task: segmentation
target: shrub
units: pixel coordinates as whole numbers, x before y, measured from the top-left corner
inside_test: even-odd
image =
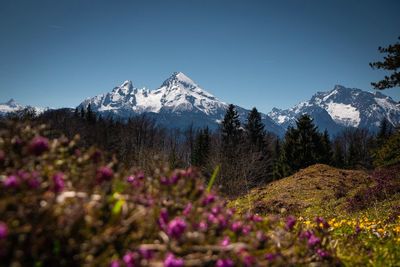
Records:
[[[373,205],[375,202],[384,200],[389,198],[395,194],[400,193],[400,165],[394,165],[396,166],[387,167],[387,169],[378,169],[372,172],[371,176],[372,180],[371,185],[365,188],[358,190],[355,195],[348,199],[347,207],[351,211],[355,211],[363,209]]]
[[[81,150],[78,145],[78,138],[71,140],[61,137],[49,140],[44,127],[34,128],[23,125],[11,125],[0,132],[0,262],[6,266],[16,265],[25,266],[78,266],[82,265],[107,266],[147,266],[152,265],[171,266],[282,266],[314,263],[339,264],[326,229],[318,227],[306,230],[292,217],[286,219],[273,216],[263,218],[254,214],[240,216],[226,206],[226,202],[214,191],[208,191],[203,184],[203,180],[195,170],[171,170],[165,167],[154,168],[153,173],[144,173],[139,170],[122,168],[115,159],[108,157],[95,148]]]

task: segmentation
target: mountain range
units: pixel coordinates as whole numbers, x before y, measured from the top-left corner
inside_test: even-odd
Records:
[[[285,128],[291,126],[295,126],[296,118],[303,114],[307,114],[311,116],[320,130],[328,130],[331,134],[335,134],[347,127],[361,128],[365,128],[375,133],[379,128],[381,122],[384,118],[394,126],[400,124],[400,104],[396,102],[391,98],[379,92],[373,93],[354,88],[347,88],[337,84],[332,90],[325,92],[318,92],[312,96],[310,100],[301,102],[293,107],[285,110],[275,108],[267,114],[279,125]]]
[[[107,93],[88,98],[79,104],[78,108],[90,106],[93,111],[105,117],[109,116],[126,119],[132,116],[143,114],[155,119],[158,123],[169,128],[186,128],[191,125],[195,127],[203,127],[207,126],[213,129],[217,129],[225,114],[228,104],[220,100],[202,88],[190,78],[181,72],[175,72],[156,89],[152,90],[141,88],[136,88],[131,81],[127,80]],[[389,97],[379,92],[373,93],[354,88],[347,88],[337,84],[333,89],[326,92],[318,92],[312,96],[310,100],[301,102],[293,107],[288,109],[273,108],[268,114],[261,113],[262,120],[267,130],[278,135],[283,136],[287,128],[295,125],[296,119],[303,114],[308,114],[313,118],[315,123],[321,131],[326,129],[333,135],[348,127],[362,127],[374,132],[378,130],[380,123],[384,118],[393,125],[400,125],[400,104]],[[27,107],[17,104],[13,99],[0,105],[0,115]],[[241,122],[245,121],[249,111],[242,107],[236,106]],[[38,112],[43,112],[43,108],[34,108]]]

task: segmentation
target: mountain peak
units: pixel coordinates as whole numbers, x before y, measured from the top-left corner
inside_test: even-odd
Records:
[[[120,87],[123,88],[123,87],[129,89],[130,91],[133,87],[133,84],[131,80],[127,80],[122,83]]]
[[[162,87],[165,86],[171,86],[180,84],[184,86],[186,88],[192,88],[197,87],[197,84],[191,79],[183,73],[181,72],[174,72],[168,79],[163,82]]]
[[[341,85],[337,84],[338,85],[335,85],[333,90],[344,90],[349,89]]]
[[[5,105],[13,106],[17,106],[18,105],[16,101],[12,98],[4,104],[7,104]]]

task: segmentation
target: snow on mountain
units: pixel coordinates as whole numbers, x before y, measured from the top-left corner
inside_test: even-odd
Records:
[[[296,118],[303,114],[309,114],[314,120],[317,126],[322,130],[326,129],[334,134],[347,127],[359,127],[366,128],[372,131],[377,131],[383,118],[386,118],[392,125],[400,125],[400,105],[390,98],[379,92],[372,93],[358,89],[352,88],[347,88],[340,85],[336,85],[333,90],[326,92],[318,92],[308,101],[304,101],[289,109],[283,110],[275,108],[268,114],[276,123],[286,128],[295,125]]]
[[[10,100],[4,103],[0,103],[0,116],[3,116],[7,114],[8,113],[16,112],[17,111],[22,110],[29,107],[29,108],[33,108],[37,114],[41,113],[46,110],[44,108],[28,106],[25,106],[18,103],[13,99],[10,99]]]
[[[150,90],[144,88],[140,89],[134,87],[131,81],[126,81],[121,85],[114,88],[111,92],[86,99],[78,107],[86,107],[90,104],[93,111],[106,115],[117,116],[122,118],[126,118],[140,114],[145,114],[154,118],[163,125],[170,127],[186,127],[192,124],[197,127],[201,127],[208,126],[212,128],[218,127],[218,123],[222,120],[228,105],[228,104],[220,100],[202,88],[191,79],[181,72],[175,72],[166,80],[162,84],[158,89]],[[262,117],[267,129],[281,136],[284,129],[277,125],[266,115],[262,113]],[[240,118],[244,121],[249,111],[240,107],[237,107]]]

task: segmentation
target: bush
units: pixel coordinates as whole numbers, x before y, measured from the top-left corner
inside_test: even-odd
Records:
[[[122,168],[115,159],[109,158],[102,152],[94,148],[81,150],[78,145],[79,138],[68,140],[63,137],[47,140],[45,127],[32,128],[24,125],[11,125],[0,132],[0,263],[5,266],[78,266],[82,265],[99,266],[147,266],[152,265],[171,266],[278,266],[299,265],[312,263],[329,264],[339,263],[331,246],[331,241],[325,226],[306,230],[292,217],[286,219],[273,216],[264,218],[250,213],[243,217],[226,207],[226,203],[215,191],[207,191],[198,173],[194,169],[180,170],[171,170],[165,167],[155,168],[153,173],[144,173],[139,170]]]
[[[396,166],[387,167],[387,169],[378,169],[372,172],[371,176],[372,180],[371,185],[365,188],[358,190],[355,195],[348,199],[348,203],[347,203],[349,211],[356,211],[372,206],[374,203],[388,199],[394,195],[400,193],[400,165],[394,165]]]

